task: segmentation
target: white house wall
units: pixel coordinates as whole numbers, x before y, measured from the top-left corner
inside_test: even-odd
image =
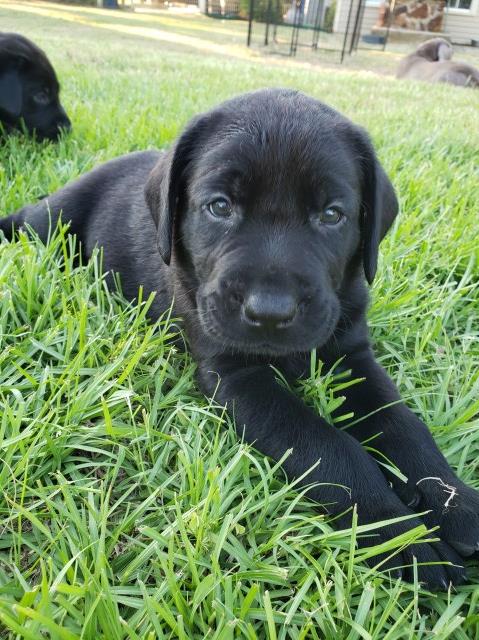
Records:
[[[444,30],[455,42],[468,42],[472,39],[479,40],[479,22],[478,1],[472,8],[472,12],[461,14],[454,12],[445,12],[444,21]]]
[[[479,0],[476,0],[472,7],[472,11],[463,13],[446,11],[444,15],[444,32],[456,42],[463,42],[468,43],[472,39],[479,40]],[[350,3],[349,0],[338,0],[333,29],[335,33],[345,33]],[[361,34],[370,34],[377,21],[379,4],[366,4],[361,30]],[[351,18],[350,31],[353,27],[358,3],[358,0],[352,0],[353,4],[353,9]]]

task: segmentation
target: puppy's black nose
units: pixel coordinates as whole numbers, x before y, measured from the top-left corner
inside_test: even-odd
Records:
[[[252,292],[246,298],[243,306],[245,319],[250,325],[267,328],[285,328],[291,324],[295,319],[298,307],[296,299],[290,294],[286,293]]]
[[[57,129],[61,129],[67,132],[71,130],[71,122],[69,118],[65,115],[61,117],[57,120],[56,126],[57,124]]]
[[[42,129],[37,129],[36,133],[39,140],[47,139],[53,141],[57,141],[62,133],[68,133],[71,129],[71,124],[70,120],[66,114],[61,114],[50,124],[48,128]]]

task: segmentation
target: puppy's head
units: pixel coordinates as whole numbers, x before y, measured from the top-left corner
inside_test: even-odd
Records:
[[[0,33],[0,120],[9,128],[21,128],[23,123],[28,132],[33,133],[40,139],[57,139],[62,129],[66,130],[70,129],[70,122],[59,100],[60,87],[54,69],[43,51],[25,37],[12,33]]]
[[[438,37],[438,38],[429,39],[417,47],[415,54],[431,62],[450,60],[453,54],[453,49],[450,43],[443,38]]]
[[[193,293],[198,319],[207,335],[226,349],[273,355],[309,350],[325,343],[333,332],[341,315],[346,281],[357,279],[360,270],[371,283],[377,267],[378,246],[398,211],[394,190],[378,162],[367,135],[335,111],[306,95],[286,90],[263,90],[233,99],[193,121],[151,175],[146,188],[146,198],[157,225],[159,251],[168,264],[171,254]]]

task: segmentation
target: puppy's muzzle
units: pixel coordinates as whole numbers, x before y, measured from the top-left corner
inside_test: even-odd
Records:
[[[276,334],[278,338],[282,330],[292,327],[296,322],[298,318],[305,310],[311,298],[293,278],[278,278],[269,276],[265,278],[225,278],[220,281],[220,296],[223,302],[224,308],[230,316],[235,318],[245,330],[252,334],[259,333],[264,336]]]
[[[71,129],[71,122],[65,112],[56,120],[54,125],[51,129],[49,133],[46,137],[53,139],[57,139],[62,133],[68,133]]]
[[[72,127],[71,122],[63,108],[61,107],[56,116],[51,122],[48,127],[37,129],[37,135],[39,139],[46,139],[56,141],[60,136],[60,135],[68,133]]]

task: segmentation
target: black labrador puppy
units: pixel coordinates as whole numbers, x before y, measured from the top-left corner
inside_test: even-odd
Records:
[[[6,130],[26,128],[29,133],[35,132],[37,139],[56,140],[62,130],[70,130],[71,123],[59,100],[60,87],[54,70],[45,53],[30,40],[16,33],[0,33],[0,121]]]
[[[239,434],[268,456],[278,459],[291,450],[283,465],[291,479],[306,474],[304,483],[316,483],[308,492],[346,527],[356,503],[360,524],[411,515],[409,520],[378,529],[377,536],[363,539],[362,544],[375,544],[425,522],[429,527],[440,525],[438,542],[411,544],[385,566],[436,563],[419,567],[419,578],[431,588],[445,588],[466,579],[461,556],[471,555],[479,546],[479,494],[458,479],[435,444],[425,424],[401,402],[393,383],[373,358],[365,315],[368,299],[366,282],[372,282],[376,272],[379,244],[396,217],[398,206],[393,187],[378,161],[367,134],[331,108],[314,99],[292,90],[270,89],[239,96],[194,119],[167,153],[152,151],[129,154],[102,165],[41,202],[26,207],[0,222],[5,234],[29,224],[45,242],[60,213],[78,239],[87,258],[97,244],[103,247],[105,269],[120,274],[124,294],[134,299],[141,284],[147,292],[157,292],[151,314],[156,319],[174,303],[175,314],[182,316],[203,392],[213,394],[234,414]],[[342,359],[342,369],[365,381],[345,389],[346,401],[341,410],[363,419],[346,431],[329,424],[278,381],[275,368],[291,381],[308,372],[312,348],[329,368]],[[374,448],[396,464],[407,478],[405,483],[379,466],[360,444],[374,436]],[[410,567],[397,570],[405,579],[412,578]],[[413,512],[429,511],[422,520]]]

